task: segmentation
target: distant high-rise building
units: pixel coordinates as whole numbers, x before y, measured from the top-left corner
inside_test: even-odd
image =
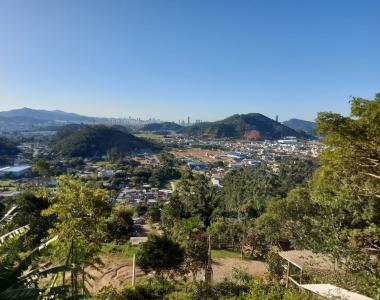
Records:
[[[280,121],[279,120],[279,116],[277,114],[276,116],[276,122]]]
[[[188,116],[187,123],[187,125],[190,125],[190,116]]]

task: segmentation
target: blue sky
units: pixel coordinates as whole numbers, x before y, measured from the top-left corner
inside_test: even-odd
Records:
[[[371,98],[380,90],[380,1],[320,0],[311,1],[299,0],[231,1],[215,0],[140,0],[133,1],[59,0],[0,0],[0,110],[22,107],[57,109],[89,115],[122,117],[133,116],[145,118],[156,117],[167,120],[185,119],[189,115],[192,119],[217,120],[235,113],[259,112],[273,118],[277,114],[284,120],[293,117],[313,120],[318,111],[332,111],[347,114],[349,110],[349,95]]]

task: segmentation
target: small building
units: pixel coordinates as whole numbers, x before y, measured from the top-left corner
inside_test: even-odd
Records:
[[[151,199],[147,200],[147,205],[150,206],[154,205],[158,202],[157,201],[156,199]]]
[[[240,163],[230,163],[228,166],[228,167],[233,169],[237,169],[242,167],[242,164]]]
[[[292,136],[288,136],[290,137],[286,137],[282,139],[279,139],[278,142],[280,144],[284,144],[293,145],[298,143],[297,138]]]

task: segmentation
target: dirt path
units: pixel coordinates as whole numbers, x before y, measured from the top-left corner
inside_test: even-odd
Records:
[[[110,285],[118,289],[122,288],[126,284],[131,282],[132,274],[132,265],[131,260],[115,255],[103,255],[101,258],[104,264],[99,270],[92,268],[88,271],[93,278],[88,285],[89,292],[96,292],[106,286]],[[213,277],[214,281],[221,281],[225,278],[231,277],[234,273],[233,269],[239,269],[245,271],[254,276],[263,276],[267,271],[267,267],[265,263],[260,261],[242,260],[234,258],[222,258],[214,260],[212,265],[213,269]],[[138,267],[136,270],[136,278],[146,276]],[[200,273],[197,278],[204,279],[204,273]]]
[[[117,289],[121,288],[126,284],[131,282],[132,276],[132,265],[131,261],[125,258],[115,255],[103,255],[101,258],[104,265],[97,270],[93,268],[88,269],[88,273],[93,277],[88,284],[88,288],[90,292],[97,292],[102,288],[106,286],[110,285]],[[146,274],[136,267],[136,277],[141,277]]]
[[[213,260],[212,269],[213,267],[213,281],[221,281],[225,278],[231,277],[234,273],[234,269],[239,269],[248,273],[254,276],[264,276],[267,271],[267,265],[263,262],[259,261],[247,260],[242,260],[234,258],[222,258]]]

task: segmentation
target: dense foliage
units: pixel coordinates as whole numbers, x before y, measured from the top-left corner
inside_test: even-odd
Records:
[[[153,123],[144,125],[138,129],[142,131],[155,132],[173,131],[175,132],[180,131],[183,127],[173,122],[163,122],[161,123]]]
[[[379,191],[380,171],[380,94],[373,101],[357,98],[352,99],[351,115],[347,117],[332,113],[320,113],[317,122],[319,132],[325,136],[324,142],[326,147],[320,158],[320,167],[315,173],[310,187],[297,188],[288,193],[286,198],[272,199],[265,213],[256,220],[256,228],[264,235],[267,241],[275,243],[285,239],[289,240],[293,247],[310,249],[318,253],[325,253],[338,263],[341,269],[345,271],[345,281],[341,282],[342,274],[337,274],[335,278],[329,278],[329,282],[336,282],[341,286],[374,296],[380,296],[380,195]]]
[[[288,191],[296,187],[306,186],[317,166],[313,159],[298,157],[285,157],[280,161],[277,172],[270,171],[269,167],[264,164],[254,167],[247,167],[231,171],[223,178],[222,185],[222,202],[221,206],[224,212],[240,218],[254,218],[260,215],[266,206],[269,199],[273,197],[283,197],[287,195]]]
[[[0,166],[12,164],[15,157],[19,152],[19,150],[16,146],[16,143],[12,141],[7,138],[0,136]]]
[[[164,275],[169,273],[172,271],[178,271],[183,263],[184,255],[183,250],[178,243],[177,243],[165,236],[150,235],[147,241],[141,247],[139,251],[136,256],[136,261],[139,266],[146,272],[155,271],[159,275]]]

